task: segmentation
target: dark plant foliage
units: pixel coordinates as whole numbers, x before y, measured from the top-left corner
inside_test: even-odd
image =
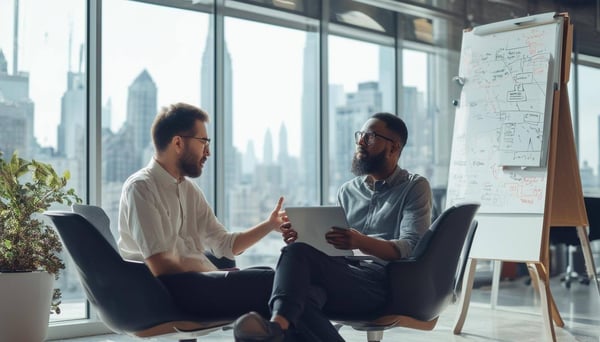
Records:
[[[26,160],[18,157],[17,153],[13,153],[11,160],[4,160],[0,150],[0,272],[18,272],[45,271],[54,275],[58,279],[59,271],[65,267],[59,255],[62,249],[62,245],[55,230],[42,220],[41,214],[48,209],[55,203],[70,205],[75,202],[80,203],[81,199],[76,195],[74,189],[66,189],[70,174],[66,171],[61,177],[57,174],[51,165],[33,160]],[[51,312],[60,313],[59,307],[61,294],[59,289],[54,289]]]

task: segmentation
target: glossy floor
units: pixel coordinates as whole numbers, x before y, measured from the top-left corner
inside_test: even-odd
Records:
[[[541,341],[546,340],[541,312],[539,295],[527,283],[525,277],[517,280],[501,282],[497,309],[491,309],[490,304],[491,290],[489,286],[482,286],[473,290],[472,298],[465,324],[460,335],[453,335],[454,322],[458,314],[456,305],[449,306],[441,316],[436,328],[432,331],[422,331],[400,328],[385,331],[383,341],[526,341]],[[562,284],[559,277],[553,277],[551,281],[551,290],[565,324],[563,328],[555,327],[557,341],[600,341],[600,298],[597,288],[591,285],[585,285],[575,282],[569,290]],[[119,342],[142,341],[131,337],[113,334],[63,340],[58,341],[79,342]],[[233,341],[231,330],[215,332],[198,338],[198,342],[228,342]],[[347,327],[342,327],[341,333],[348,342],[366,342],[366,334]],[[145,341],[157,342],[178,341],[173,336],[145,339]]]

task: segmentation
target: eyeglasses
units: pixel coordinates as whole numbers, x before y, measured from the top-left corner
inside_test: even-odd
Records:
[[[209,146],[211,140],[212,139],[203,137],[187,136],[180,136],[183,138],[189,138],[201,141],[205,146]]]
[[[384,139],[393,143],[395,143],[396,142],[392,139],[382,135],[375,132],[368,132],[356,131],[354,134],[356,144],[359,144],[361,140],[365,140],[364,141],[367,145],[371,145],[375,143],[375,137],[378,137]]]

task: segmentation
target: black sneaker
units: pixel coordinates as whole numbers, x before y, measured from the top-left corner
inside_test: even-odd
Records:
[[[235,342],[284,342],[284,332],[278,323],[268,321],[256,312],[250,312],[243,315],[236,320],[233,327],[234,333]]]

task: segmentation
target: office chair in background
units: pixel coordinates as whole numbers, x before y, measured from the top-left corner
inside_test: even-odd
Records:
[[[589,278],[584,269],[583,274],[578,274],[575,270],[575,260],[573,256],[574,253],[582,253],[580,248],[581,244],[575,227],[551,227],[550,232],[550,244],[563,244],[567,245],[567,265],[564,277],[560,279],[564,282],[566,288],[570,288],[572,281],[579,279],[579,282],[586,285],[590,282]],[[592,197],[584,197],[584,199],[589,225],[588,236],[589,242],[600,239],[600,198]]]

